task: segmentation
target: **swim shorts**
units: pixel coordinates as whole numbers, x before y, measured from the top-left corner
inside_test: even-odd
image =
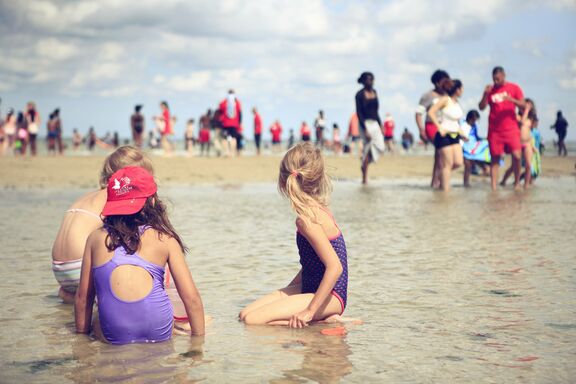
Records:
[[[500,156],[505,153],[509,154],[514,151],[520,151],[522,147],[520,137],[520,130],[504,132],[489,132],[488,139],[491,157]]]

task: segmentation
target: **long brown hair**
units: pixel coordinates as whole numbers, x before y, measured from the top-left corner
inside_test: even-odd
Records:
[[[281,193],[290,200],[293,209],[304,219],[308,219],[315,220],[315,215],[313,210],[313,206],[318,204],[322,206],[327,206],[329,195],[332,189],[330,179],[325,170],[324,160],[320,150],[310,143],[299,143],[290,149],[284,157],[280,165],[280,169],[278,181],[278,188]]]
[[[112,251],[119,247],[123,247],[128,254],[133,254],[140,248],[141,242],[140,235],[141,237],[140,227],[149,227],[158,231],[159,240],[163,235],[174,238],[180,246],[184,253],[187,249],[171,224],[168,218],[165,205],[155,194],[148,198],[143,208],[135,214],[129,215],[111,215],[104,218],[104,227],[108,232],[105,242],[108,250]]]

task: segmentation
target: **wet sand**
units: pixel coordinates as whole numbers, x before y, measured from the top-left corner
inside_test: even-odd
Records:
[[[281,157],[277,155],[256,157],[227,158],[175,157],[168,158],[152,155],[158,181],[162,185],[228,184],[255,182],[275,182]],[[97,187],[98,177],[104,156],[64,156],[60,157],[14,158],[10,157],[0,158],[0,188],[55,188],[68,187],[91,188]],[[375,180],[428,178],[432,167],[432,154],[428,155],[406,155],[386,156],[369,168],[369,178]],[[336,157],[328,155],[326,159],[329,172],[334,178],[342,180],[360,180],[360,161],[355,157]],[[555,177],[576,175],[575,167],[576,156],[563,157],[545,156],[543,160],[543,177]],[[454,183],[460,183],[462,179],[462,170],[457,170],[453,175]]]

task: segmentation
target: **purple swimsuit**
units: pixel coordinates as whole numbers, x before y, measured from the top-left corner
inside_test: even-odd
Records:
[[[161,342],[171,338],[173,321],[173,308],[164,288],[164,267],[148,262],[136,254],[131,255],[127,254],[124,248],[120,247],[114,250],[113,258],[101,266],[93,267],[93,274],[98,302],[98,309],[100,322],[103,334],[108,341],[113,344],[146,343]],[[153,278],[152,289],[148,295],[142,299],[130,302],[118,299],[110,287],[110,278],[114,269],[121,265],[131,265],[138,266],[148,271]]]
[[[302,267],[302,293],[315,293],[319,287],[325,271],[325,266],[318,256],[313,248],[304,236],[297,232],[296,239],[300,257],[300,263]],[[343,270],[334,287],[331,294],[338,298],[342,307],[341,315],[343,313],[347,302],[347,285],[348,279],[347,252],[345,243],[341,230],[338,236],[329,240],[341,263]]]

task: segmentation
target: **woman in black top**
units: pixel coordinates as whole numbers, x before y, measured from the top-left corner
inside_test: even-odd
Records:
[[[376,162],[384,150],[384,141],[381,126],[381,120],[378,114],[379,103],[377,93],[373,88],[374,80],[374,75],[369,72],[363,72],[357,82],[365,86],[356,95],[356,110],[359,122],[360,134],[364,142],[362,158],[362,183],[367,184],[367,175],[368,165],[372,162]]]

